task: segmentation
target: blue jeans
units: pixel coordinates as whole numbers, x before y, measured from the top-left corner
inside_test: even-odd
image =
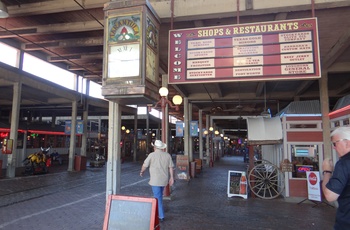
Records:
[[[158,202],[157,201],[158,205],[158,217],[160,218],[164,218],[163,200],[163,193],[164,187],[162,186],[151,186],[152,188],[153,193],[155,198],[156,198]]]

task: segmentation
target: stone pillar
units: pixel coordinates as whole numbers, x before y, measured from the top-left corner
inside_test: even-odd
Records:
[[[324,152],[324,158],[331,158],[332,156],[331,152],[332,147],[330,139],[330,120],[328,114],[329,116],[329,106],[328,85],[328,72],[326,71],[322,71],[322,75],[319,81],[320,99],[320,103],[322,115],[323,138]],[[323,159],[318,159],[320,160],[320,164],[322,163]]]
[[[69,154],[69,158],[68,167],[68,171],[73,171],[74,169],[75,151],[76,137],[76,133],[77,115],[77,102],[76,100],[72,102],[72,106],[71,125],[70,141]]]
[[[199,158],[202,159],[203,159],[203,121],[202,123],[203,117],[203,111],[201,108],[199,111],[199,124],[198,122],[199,126]]]
[[[18,129],[19,117],[20,107],[21,95],[22,83],[14,83],[13,88],[13,96],[12,109],[11,116],[10,133],[10,137],[13,141],[13,145],[12,154],[7,155],[7,165],[6,176],[10,178],[14,178],[15,176],[16,167],[17,151],[17,143]]]
[[[120,193],[121,185],[120,179],[121,177],[121,150],[120,146],[121,134],[121,108],[119,104],[115,102],[109,101],[109,116],[108,139],[108,154],[107,161],[106,184],[106,200],[110,194],[114,195]]]

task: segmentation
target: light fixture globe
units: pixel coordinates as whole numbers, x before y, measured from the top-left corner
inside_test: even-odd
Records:
[[[125,126],[123,126],[120,128],[124,131],[126,129]]]
[[[181,96],[179,95],[175,95],[172,100],[173,104],[176,105],[180,105],[181,104],[183,100]]]
[[[159,89],[159,93],[161,97],[166,97],[167,96],[169,92],[167,88],[166,87],[162,87]]]
[[[9,17],[8,11],[6,6],[1,0],[0,3],[0,18],[5,18]]]
[[[209,127],[209,131],[212,132],[214,130],[213,127]]]
[[[126,133],[129,134],[130,132],[130,130],[128,129],[126,129]]]

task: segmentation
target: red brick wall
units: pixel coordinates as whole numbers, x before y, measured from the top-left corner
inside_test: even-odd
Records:
[[[289,196],[292,197],[303,197],[307,198],[308,197],[307,186],[307,181],[305,180],[291,180],[290,178],[289,183]]]

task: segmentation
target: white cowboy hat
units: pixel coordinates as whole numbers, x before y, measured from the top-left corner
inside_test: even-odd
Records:
[[[163,149],[167,147],[167,145],[166,144],[159,140],[156,140],[153,145],[153,143],[152,142],[152,146],[156,147],[154,148]]]

